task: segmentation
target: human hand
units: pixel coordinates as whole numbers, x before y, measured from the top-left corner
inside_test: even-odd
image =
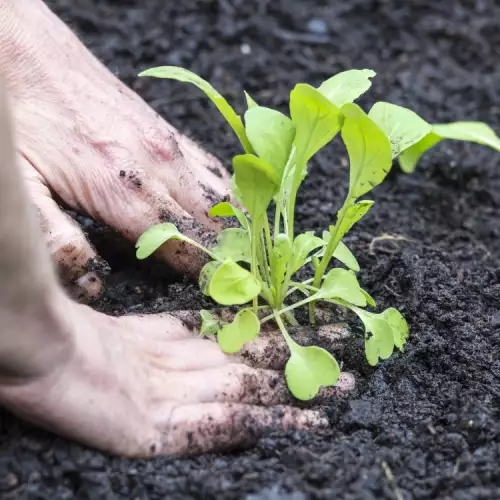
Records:
[[[22,417],[49,430],[109,452],[128,456],[175,455],[227,449],[249,444],[269,430],[275,428],[316,429],[328,423],[319,411],[295,408],[283,378],[283,365],[287,356],[285,346],[278,341],[264,337],[248,345],[239,357],[225,356],[214,341],[199,337],[189,314],[111,317],[69,300],[57,281],[44,246],[39,244],[40,234],[15,160],[4,94],[0,87],[0,278],[0,404]],[[353,382],[352,376],[344,375],[337,387],[325,393],[330,395],[351,389]]]
[[[58,201],[117,230],[134,242],[149,226],[166,221],[174,222],[181,232],[204,244],[214,239],[219,223],[209,217],[207,211],[215,203],[229,194],[227,173],[214,158],[203,151],[167,123],[133,92],[124,85],[93,57],[62,22],[41,1],[21,0],[6,7],[0,28],[0,65],[7,70],[7,85],[13,104],[18,162],[25,178],[53,259],[58,264],[63,281],[70,286],[78,297],[99,295],[102,287],[98,270],[101,262],[79,225],[59,208]],[[161,256],[178,271],[196,276],[203,262],[203,257],[192,247],[177,241],[170,241],[161,250]]]

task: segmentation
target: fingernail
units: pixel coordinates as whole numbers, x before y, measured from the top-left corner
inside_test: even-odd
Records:
[[[102,294],[103,288],[103,283],[101,279],[96,272],[90,272],[80,277],[75,283],[74,286],[74,293],[72,294],[77,301],[87,303],[91,302],[95,300]]]

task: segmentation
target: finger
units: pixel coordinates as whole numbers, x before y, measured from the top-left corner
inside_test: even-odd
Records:
[[[258,338],[244,345],[239,353],[239,355],[244,362],[255,367],[276,370],[282,370],[290,356],[290,351],[283,337],[280,332],[272,329],[266,329],[261,332]],[[351,333],[345,324],[332,324],[313,328],[309,326],[302,326],[290,328],[290,333],[297,343],[303,346],[318,346],[323,348],[330,352],[341,354],[344,349],[347,345],[347,340],[351,337]]]
[[[136,241],[149,228],[157,224],[168,222],[174,224],[181,233],[206,248],[212,247],[216,241],[217,231],[221,226],[214,222],[211,229],[195,219],[178,204],[175,200],[171,198],[163,185],[159,184],[154,187],[145,183],[143,187],[145,199],[135,200],[133,207],[133,212],[126,214],[122,213],[118,219],[109,222],[112,226],[117,228],[125,236],[132,241]],[[201,269],[208,259],[206,254],[188,243],[175,239],[170,239],[155,253],[155,257],[165,260],[176,270],[193,278],[197,277]],[[153,197],[150,193],[157,193]],[[164,192],[163,196],[157,194]]]
[[[262,327],[258,337],[250,342],[245,343],[239,352],[231,357],[256,368],[275,370],[283,370],[290,356],[290,351],[281,333],[270,323],[265,323]],[[290,333],[297,343],[304,346],[319,346],[330,352],[341,354],[348,345],[348,341],[352,336],[351,331],[345,323],[338,323],[319,326],[315,328],[308,326],[289,327]],[[200,311],[184,310],[170,313],[180,320],[194,332],[198,331],[201,326]],[[223,322],[231,322],[234,318],[235,313],[227,309],[214,309],[210,311],[213,316]]]
[[[158,378],[163,374],[163,381],[167,372],[172,382],[177,385],[178,400],[195,402],[201,399],[209,401],[216,399],[212,397],[218,383],[209,381],[204,377],[218,376],[218,369],[222,366],[230,366],[230,360],[221,350],[217,344],[201,338],[193,338],[166,342],[153,342],[146,345],[141,344],[144,354],[147,358],[148,365],[159,370]]]
[[[171,373],[168,366],[168,361],[165,365],[161,364],[156,365],[157,371],[150,376],[151,383],[161,387],[167,372],[170,382],[172,398],[182,404],[218,402],[226,402],[245,403],[268,406],[279,404],[289,404],[294,401],[286,385],[283,374],[270,370],[258,370],[243,364],[227,363],[220,367],[198,371]],[[212,344],[215,348],[216,344]]]
[[[320,412],[302,410],[289,407],[283,407],[265,408],[242,404],[229,404],[209,403],[211,404],[178,406],[165,415],[159,415],[159,425],[164,428],[164,437],[159,450],[157,452],[170,455],[193,455],[202,453],[240,449],[250,446],[270,431],[295,429],[300,430],[318,430],[328,425],[328,421]]]
[[[49,190],[32,164],[24,157],[19,155],[18,160],[32,200],[36,208],[42,230],[45,236],[52,258],[58,269],[60,278],[68,291],[73,297],[81,302],[90,302],[102,294],[104,277],[110,267],[98,255],[87,239],[79,225],[68,215],[64,213],[53,199]]]
[[[214,219],[209,217],[208,212],[212,206],[224,200],[228,200],[230,195],[230,176],[217,159],[204,151],[188,137],[182,134],[177,134],[176,139],[179,156],[182,160],[179,174],[173,179],[170,188],[173,197],[177,202],[181,206],[196,219],[209,227],[213,225]],[[221,222],[225,219],[215,219]]]
[[[199,338],[199,333],[197,329],[193,327],[191,323],[178,316],[174,313],[161,313],[157,314],[151,314],[123,316],[114,319],[121,327],[130,331],[133,336],[140,337],[146,337],[151,340],[162,341],[169,341],[185,339]]]
[[[16,163],[16,159],[10,113],[4,83],[0,74],[0,241],[2,252],[0,267],[3,284],[15,283],[16,286],[4,286],[2,299],[10,295],[23,299],[18,303],[34,304],[38,303],[56,283],[48,257],[39,244],[40,234],[29,205],[25,186]]]

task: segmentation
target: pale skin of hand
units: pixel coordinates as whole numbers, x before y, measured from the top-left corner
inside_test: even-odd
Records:
[[[208,208],[229,194],[228,174],[215,158],[206,153],[165,121],[139,97],[116,78],[87,50],[67,27],[39,0],[0,0],[0,67],[4,70],[16,126],[17,162],[27,182],[28,190],[34,203],[52,255],[66,283],[74,285],[75,291],[86,291],[91,297],[100,293],[100,276],[90,272],[100,261],[80,228],[59,207],[53,198],[54,194],[68,206],[114,228],[133,242],[150,226],[163,221],[175,222],[181,231],[207,245],[221,225],[207,215]],[[180,272],[195,275],[199,269],[201,256],[193,248],[173,240],[162,249],[162,257]]]
[[[225,175],[217,162],[175,131],[103,68],[39,0],[0,0],[0,68],[15,68],[5,75],[11,113],[3,84],[0,90],[0,303],[0,404],[38,425],[103,450],[127,456],[180,455],[230,448],[252,443],[263,431],[274,428],[316,429],[327,423],[319,412],[293,408],[281,373],[288,353],[283,344],[265,337],[247,346],[240,358],[225,356],[214,342],[203,339],[181,319],[170,315],[110,318],[70,299],[59,285],[40,231],[40,221],[53,258],[66,272],[66,279],[92,294],[99,293],[100,284],[86,268],[88,260],[97,257],[81,231],[59,208],[50,195],[55,192],[66,204],[118,229],[133,241],[149,225],[169,217],[185,226],[180,228],[202,241],[208,231],[219,228],[204,212],[210,204],[205,189],[222,197],[228,193]],[[200,263],[199,256],[169,245],[161,255],[180,270],[196,273]],[[346,373],[332,393],[352,389],[353,379]],[[138,189],[135,179],[140,177],[142,189]],[[270,341],[275,356],[269,358]]]

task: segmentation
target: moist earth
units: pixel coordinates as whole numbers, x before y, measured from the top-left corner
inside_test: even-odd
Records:
[[[110,457],[30,427],[5,412],[0,412],[0,497],[7,499],[242,499],[249,500],[364,499],[499,499],[500,495],[500,156],[481,146],[445,142],[425,157],[413,175],[402,175],[395,166],[387,181],[373,192],[375,207],[346,239],[363,268],[359,279],[382,308],[395,305],[408,319],[412,333],[406,351],[371,369],[364,360],[360,324],[350,319],[356,337],[349,354],[343,356],[344,369],[354,371],[359,387],[348,399],[330,404],[331,428],[325,436],[306,432],[278,432],[264,438],[248,451],[183,459],[161,458],[136,462]],[[260,103],[286,111],[289,90],[299,80],[315,85],[336,72],[351,68],[373,68],[378,74],[364,106],[381,99],[410,107],[430,122],[466,119],[487,121],[500,132],[500,5],[494,0],[399,1],[389,0],[307,0],[185,0],[176,3],[159,0],[51,0],[47,3],[74,28],[87,45],[106,65],[181,130],[189,134],[227,163],[239,147],[214,108],[195,90],[180,84],[136,79],[139,69],[160,64],[184,65],[207,78],[242,110],[244,88]],[[161,265],[135,262],[132,248],[111,231],[79,216],[80,221],[111,266],[108,291],[96,307],[113,315],[197,308],[204,303],[194,286]],[[298,224],[302,230],[322,230],[332,223],[347,187],[346,151],[337,143],[319,154],[300,193]]]

